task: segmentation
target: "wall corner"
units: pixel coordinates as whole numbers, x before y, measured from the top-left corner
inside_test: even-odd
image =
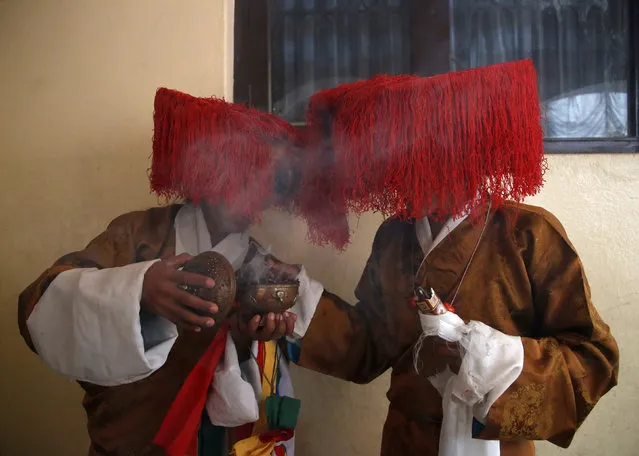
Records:
[[[235,0],[223,0],[224,30],[224,76],[223,95],[226,100],[232,102],[233,98],[234,72],[234,29],[235,25],[234,18]]]

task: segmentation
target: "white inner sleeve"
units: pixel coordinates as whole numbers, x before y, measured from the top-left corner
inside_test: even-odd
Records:
[[[448,342],[459,343],[463,354],[461,366],[457,376],[448,370],[428,379],[442,396],[444,413],[440,441],[439,456],[460,456],[468,454],[488,456],[498,456],[500,452],[499,442],[472,439],[472,424],[473,416],[480,421],[485,420],[491,406],[513,383],[519,376],[523,368],[524,353],[521,338],[507,335],[478,321],[472,321],[466,324],[455,314],[449,312],[439,316],[419,314],[424,337],[433,336],[440,337]]]
[[[296,302],[289,311],[297,316],[293,333],[289,338],[293,341],[301,340],[304,337],[314,315],[324,290],[322,284],[308,276],[303,266],[297,277],[299,284],[299,293]]]
[[[148,376],[163,365],[178,335],[176,326],[168,320],[139,309],[145,272],[156,260],[116,268],[96,269],[74,269],[61,273],[54,279],[36,305],[26,324],[36,349],[43,361],[54,370],[71,379],[106,386],[113,386],[138,381]],[[240,267],[248,250],[248,233],[232,233],[212,247],[204,216],[198,206],[184,205],[178,213],[175,221],[176,239],[176,255],[186,252],[195,255],[208,250],[214,250],[224,255],[236,270]]]
[[[59,274],[49,286],[35,307],[26,323],[38,354],[52,369],[71,379],[107,386],[117,385],[137,381],[149,375],[163,364],[177,336],[177,329],[173,324],[158,316],[140,314],[140,304],[144,274],[155,261],[149,261],[115,268],[101,269],[72,269]],[[145,329],[141,331],[141,318],[146,321]]]

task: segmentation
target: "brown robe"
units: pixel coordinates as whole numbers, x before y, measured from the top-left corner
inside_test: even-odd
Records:
[[[190,332],[180,333],[164,365],[147,378],[133,383],[112,387],[104,387],[83,382],[79,383],[85,392],[83,404],[88,418],[88,430],[91,441],[89,455],[94,456],[139,456],[162,455],[163,451],[151,443],[183,382],[211,342],[216,332],[215,328],[200,333]],[[127,265],[132,263],[173,256],[175,251],[175,233],[173,223],[180,205],[165,207],[130,213],[117,218],[108,226],[107,230],[92,241],[84,250],[65,255],[28,287],[19,297],[19,324],[21,333],[29,346],[34,349],[25,322],[47,287],[61,272],[73,268],[107,268]]]
[[[569,446],[577,429],[600,398],[618,382],[618,347],[607,326],[600,318],[590,299],[590,292],[580,260],[558,220],[544,209],[509,203],[491,215],[473,261],[460,288],[454,305],[460,318],[480,321],[504,333],[522,337],[525,358],[521,375],[491,408],[480,438],[501,440],[502,456],[534,455],[534,440],[548,440],[562,447]],[[413,366],[413,345],[421,333],[417,311],[410,305],[415,273],[424,256],[417,240],[414,225],[393,219],[385,222],[377,232],[370,256],[356,291],[358,305],[352,306],[327,292],[322,299],[301,346],[300,366],[357,383],[369,382],[392,367],[391,385],[387,394],[390,404],[383,434],[381,455],[437,456],[442,415],[441,397],[426,378],[415,373]],[[417,278],[417,284],[433,288],[441,298],[451,300],[484,225],[483,215],[478,221],[465,220],[429,254]]]

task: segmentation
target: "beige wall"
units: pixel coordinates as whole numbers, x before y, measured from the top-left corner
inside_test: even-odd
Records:
[[[0,255],[3,259],[0,276],[0,456],[70,456],[86,454],[87,442],[79,388],[49,372],[25,347],[16,330],[16,302],[18,293],[58,256],[81,247],[104,228],[108,221],[122,212],[158,204],[148,191],[147,172],[151,148],[153,101],[156,88],[163,85],[199,95],[229,94],[231,80],[225,27],[231,26],[224,0],[0,0],[0,209]]]
[[[82,246],[118,214],[157,203],[148,193],[146,174],[149,161],[154,89],[162,84],[198,95],[230,93],[231,69],[230,11],[224,0],[0,0],[0,209],[0,256],[3,260],[0,273],[0,447],[1,456],[85,455],[87,442],[78,388],[48,371],[25,347],[16,329],[16,299],[20,290],[59,255]],[[583,257],[598,306],[617,337],[622,350],[621,385],[606,397],[586,422],[568,455],[633,455],[639,439],[633,417],[639,408],[639,363],[631,356],[639,341],[635,328],[639,325],[639,283],[637,279],[639,244],[639,156],[551,157],[547,188],[535,201],[546,206],[562,219]],[[295,382],[304,404],[298,435],[298,455],[307,456],[326,454],[341,456],[376,454],[385,410],[387,376],[363,388],[295,369]],[[371,215],[352,222],[357,229],[352,246],[342,255],[304,244],[305,229],[300,223],[269,212],[256,232],[287,260],[305,262],[310,271],[332,289],[350,299],[380,218]],[[560,453],[544,444],[539,453],[544,456]]]

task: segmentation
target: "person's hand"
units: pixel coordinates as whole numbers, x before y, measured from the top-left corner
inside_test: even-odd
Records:
[[[297,317],[294,313],[288,312],[282,313],[270,313],[264,316],[256,315],[247,323],[245,327],[241,326],[241,330],[248,334],[252,339],[264,341],[277,340],[285,336],[289,336],[293,333],[294,327]]]
[[[247,321],[241,317],[237,319],[237,323],[232,330],[232,335],[251,340],[267,341],[279,339],[292,334],[297,316],[290,312],[278,313],[280,314],[270,313],[264,316],[258,315],[254,315],[251,319]]]
[[[200,314],[214,314],[218,312],[218,306],[214,303],[206,301],[187,292],[179,287],[192,286],[210,288],[215,287],[215,282],[212,278],[192,273],[177,270],[193,257],[185,254],[157,262],[150,267],[145,274],[143,285],[141,305],[146,309],[169,320],[182,329],[199,332],[203,328],[209,328],[214,326],[215,320],[209,316],[204,316]]]
[[[457,343],[448,342],[441,338],[436,336],[433,336],[424,338],[419,353],[419,358],[418,362],[419,374],[430,377],[442,372],[448,367],[453,373],[457,374],[461,365],[462,357]]]
[[[278,314],[270,313],[263,316],[259,315],[255,315],[248,321],[236,314],[231,319],[230,331],[237,348],[238,356],[241,362],[245,361],[249,356],[250,345],[253,340],[266,341],[277,340],[282,337],[291,335],[297,318],[295,314],[288,312]]]

